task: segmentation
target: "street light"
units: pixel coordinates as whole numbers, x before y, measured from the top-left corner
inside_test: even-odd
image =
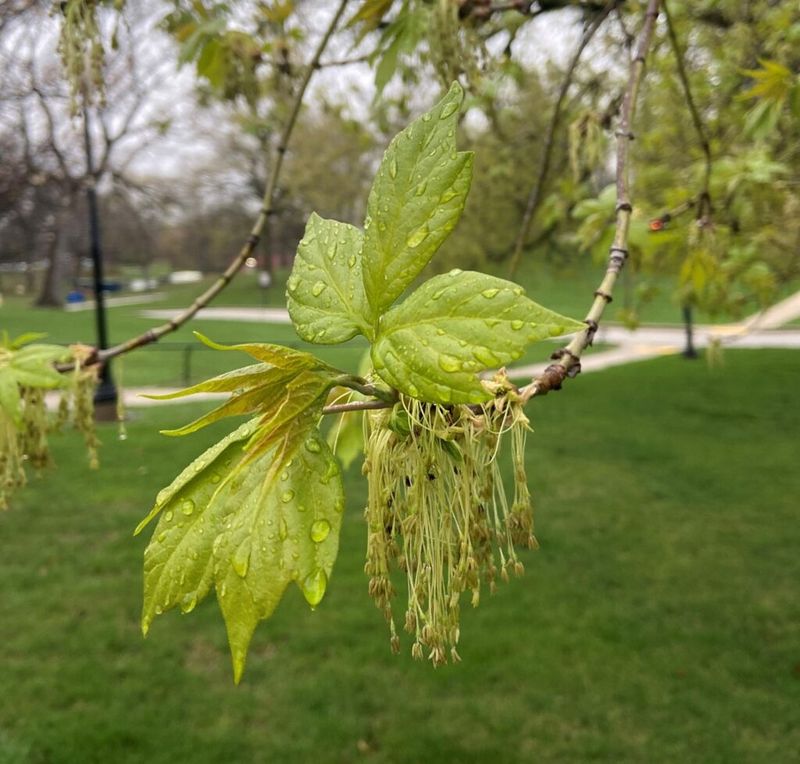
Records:
[[[83,126],[86,161],[86,187],[90,249],[93,271],[93,286],[95,301],[95,312],[98,350],[102,350],[108,348],[108,340],[100,228],[95,175],[87,99],[84,93],[83,104]],[[105,361],[101,367],[99,383],[95,393],[95,403],[115,403],[117,399],[117,391],[111,374],[110,361]]]

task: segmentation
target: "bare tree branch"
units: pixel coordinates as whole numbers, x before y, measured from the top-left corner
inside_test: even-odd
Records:
[[[639,89],[659,10],[660,0],[649,0],[643,25],[631,63],[628,83],[623,101],[617,133],[616,166],[616,228],[605,275],[598,289],[585,321],[587,328],[577,334],[567,346],[559,349],[551,357],[554,362],[538,377],[519,391],[524,401],[560,387],[566,378],[576,376],[580,371],[580,359],[584,350],[591,344],[606,306],[612,299],[614,286],[627,258],[628,233],[632,209],[630,198],[630,143],[634,137],[631,127]]]

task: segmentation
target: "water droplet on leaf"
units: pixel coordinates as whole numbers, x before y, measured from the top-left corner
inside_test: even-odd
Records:
[[[294,498],[295,492],[291,489],[286,491],[282,494],[280,498],[283,503],[288,503]]]
[[[410,234],[406,241],[407,246],[411,248],[415,248],[421,244],[429,235],[429,229],[426,223],[424,224]]]
[[[438,361],[440,368],[446,372],[450,373],[458,371],[461,366],[460,361],[455,357],[445,354],[439,356]]]
[[[243,578],[247,575],[251,551],[251,542],[250,538],[246,538],[237,548],[233,556],[231,563],[236,574]]]
[[[310,537],[315,543],[319,543],[325,540],[329,535],[331,528],[330,524],[325,518],[314,522],[311,527],[310,532]]]
[[[321,294],[326,287],[325,283],[321,281],[317,281],[313,286],[311,291],[312,291],[313,296],[317,297]]]
[[[319,568],[306,577],[302,584],[302,591],[306,600],[311,607],[315,607],[320,603],[324,596],[327,585],[327,575],[323,569]]]

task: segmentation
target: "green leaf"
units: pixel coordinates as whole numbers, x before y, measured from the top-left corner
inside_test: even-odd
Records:
[[[225,417],[260,412],[264,414],[264,423],[270,423],[272,427],[277,427],[290,419],[322,397],[332,384],[337,375],[324,371],[290,371],[269,367],[261,376],[260,380],[247,389],[232,395],[225,403],[181,428],[161,431],[164,435],[179,436],[189,434]]]
[[[216,590],[226,624],[232,655],[235,682],[239,681],[243,671],[248,647],[257,622],[271,615],[289,583],[295,581],[312,608],[317,606],[324,596],[336,557],[344,500],[339,465],[315,427],[304,443],[289,437],[250,466],[241,486],[231,498],[237,505],[236,511],[214,544]]]
[[[456,271],[432,278],[383,316],[377,339],[372,349],[372,359],[376,370],[385,381],[410,396],[437,403],[479,403],[491,397],[476,375],[479,371],[498,367],[519,358],[529,343],[583,329],[584,325],[540,306],[526,297],[522,288],[513,283],[480,273]]]
[[[363,262],[365,291],[376,318],[398,298],[425,266],[455,226],[461,216],[472,177],[473,153],[456,151],[455,134],[458,111],[463,98],[462,88],[455,82],[445,97],[428,112],[416,120],[393,139],[384,156],[369,195],[364,239]]]
[[[158,498],[153,510],[137,529],[138,533],[155,514],[162,513],[152,540],[145,552],[145,577],[142,627],[145,634],[155,616],[177,606],[187,613],[215,586],[228,631],[236,682],[241,677],[251,636],[258,621],[271,615],[289,582],[295,581],[313,608],[321,601],[336,557],[343,505],[343,492],[338,464],[314,425],[320,407],[299,413],[283,428],[282,435],[255,459],[248,461],[246,442],[259,436],[265,425],[255,420],[246,423],[190,465]]]
[[[363,286],[361,256],[363,233],[352,225],[324,219],[313,213],[308,219],[304,236],[299,245],[292,272],[287,283],[287,306],[297,333],[304,340],[321,344],[332,344],[346,341],[359,333],[371,338],[373,333],[370,318],[370,313]]]
[[[71,351],[66,347],[56,345],[38,344],[30,344],[13,352],[8,362],[8,366],[17,382],[22,385],[33,387],[50,389],[65,386],[66,378],[56,370],[52,364],[67,361],[71,358]]]
[[[26,345],[37,341],[46,337],[47,333],[35,332],[27,332],[18,336],[12,341],[9,344],[9,348],[13,350],[19,349]]]
[[[18,428],[21,424],[22,419],[21,398],[18,384],[11,372],[7,369],[0,369],[0,408],[13,422]]]
[[[159,513],[160,518],[144,556],[144,596],[141,623],[145,636],[155,616],[177,606],[187,613],[208,594],[213,576],[212,545],[227,515],[235,511],[235,504],[227,500],[234,493],[235,475],[244,456],[243,446],[258,428],[257,419],[245,423],[195,460],[166,488],[159,493],[154,507],[134,531],[137,535]]]
[[[283,346],[265,343],[245,343],[233,345],[224,345],[215,342],[199,332],[195,331],[195,336],[204,344],[213,349],[227,351],[239,351],[247,353],[255,359],[279,368],[289,370],[314,369],[325,369],[335,371],[332,367],[317,358],[312,354]]]
[[[218,473],[217,467],[228,462],[230,458],[229,450],[231,445],[239,443],[239,451],[242,447],[241,443],[250,439],[258,428],[258,418],[253,418],[243,424],[223,439],[208,449],[199,457],[192,462],[173,480],[171,484],[158,493],[154,507],[135,529],[134,535],[138,535],[150,522],[156,516],[169,505],[184,497],[178,494],[193,481],[208,479],[217,485],[221,482],[213,479]],[[227,474],[236,465],[230,465],[225,469]],[[225,458],[219,458],[225,452]],[[197,489],[196,484],[192,490]]]

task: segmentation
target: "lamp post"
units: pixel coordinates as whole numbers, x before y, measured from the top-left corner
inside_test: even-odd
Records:
[[[86,191],[88,214],[90,253],[93,270],[93,288],[95,300],[95,312],[98,349],[102,350],[108,347],[108,340],[100,227],[96,188],[96,179],[94,167],[91,135],[89,123],[89,109],[85,95],[83,101],[83,122],[84,144],[86,159]],[[99,383],[95,395],[95,403],[115,403],[117,399],[117,391],[111,374],[110,361],[102,363]]]

